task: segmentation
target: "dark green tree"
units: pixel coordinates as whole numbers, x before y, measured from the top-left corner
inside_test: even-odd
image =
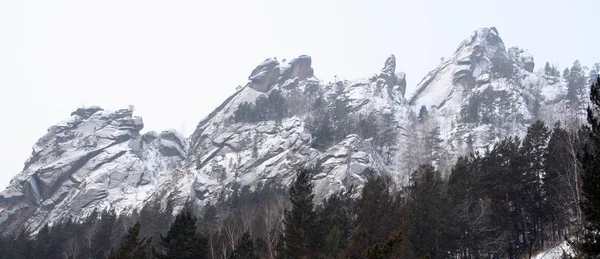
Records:
[[[384,242],[399,225],[394,215],[394,208],[393,197],[390,191],[389,180],[387,177],[378,175],[372,170],[365,175],[370,175],[362,190],[360,199],[356,202],[356,215],[355,226],[346,253],[346,257],[357,258],[364,256],[365,251],[370,247],[379,242]]]
[[[50,229],[47,223],[42,228],[38,233],[35,239],[34,245],[33,258],[49,258],[51,242]]]
[[[266,118],[270,120],[274,120],[280,122],[285,117],[287,113],[287,109],[286,100],[282,95],[280,90],[274,89],[269,93],[268,100],[268,104],[266,108]]]
[[[196,226],[197,218],[192,213],[191,208],[184,208],[176,217],[165,237],[160,235],[160,246],[162,246],[164,253],[162,253],[152,250],[155,257],[163,259],[180,259],[203,258],[208,258],[208,243],[207,238],[196,232]]]
[[[545,167],[547,155],[547,144],[550,132],[543,122],[538,120],[531,125],[528,129],[520,150],[522,161],[521,167],[523,190],[522,197],[521,217],[527,217],[523,219],[524,243],[529,254],[533,254],[533,251],[544,246],[545,236],[543,226],[549,221],[548,200],[548,193],[545,176]]]
[[[392,255],[394,251],[398,248],[402,241],[402,231],[398,231],[398,232],[389,237],[389,239],[384,243],[377,243],[371,247],[367,249],[366,254],[368,259],[378,259],[393,258]]]
[[[591,106],[587,109],[590,134],[590,141],[586,147],[583,154],[580,158],[583,170],[583,184],[582,188],[583,196],[583,200],[581,206],[585,222],[585,228],[582,241],[578,247],[584,258],[597,258],[600,253],[600,154],[599,150],[600,146],[600,119],[599,115],[600,107],[600,75],[595,84],[591,85],[590,96]]]
[[[109,251],[111,250],[112,236],[113,229],[117,218],[115,211],[105,211],[101,214],[100,219],[97,223],[97,228],[92,238],[91,245],[90,249],[92,258],[103,259],[107,256]]]
[[[237,108],[234,113],[234,120],[237,122],[257,122],[256,109],[255,105],[249,102],[244,102],[240,104],[239,104]]]
[[[150,240],[145,238],[140,238],[139,236],[141,224],[137,221],[136,224],[129,229],[128,232],[120,246],[114,251],[111,252],[108,258],[111,259],[144,259],[148,258],[148,249],[150,244]]]
[[[289,193],[292,209],[286,209],[284,220],[285,229],[280,238],[277,249],[277,258],[309,258],[316,257],[315,252],[320,250],[320,247],[323,243],[323,238],[317,229],[318,221],[317,215],[314,209],[313,199],[314,197],[311,171],[304,169],[299,169],[296,174],[296,178],[289,189]]]
[[[480,257],[484,257],[485,253],[485,243],[491,243],[493,234],[490,230],[490,218],[489,199],[482,194],[480,174],[478,170],[481,157],[471,156],[469,157],[460,157],[455,164],[451,171],[448,182],[448,197],[451,208],[451,216],[449,223],[451,227],[446,235],[455,238],[457,248],[449,252],[459,256],[459,258]]]
[[[334,258],[344,250],[348,244],[348,240],[352,233],[355,203],[351,196],[354,194],[354,188],[350,187],[347,191],[342,191],[334,194],[324,200],[322,205],[318,211],[320,222],[319,228],[325,237],[325,244],[323,248],[322,254],[326,257]]]
[[[422,165],[411,175],[411,184],[408,189],[407,213],[407,226],[402,228],[406,230],[406,238],[410,244],[412,250],[416,256],[430,254],[432,258],[444,258],[444,253],[453,249],[455,238],[445,235],[452,232],[448,230],[450,226],[448,219],[452,218],[449,203],[444,192],[444,183],[439,172],[431,165]]]

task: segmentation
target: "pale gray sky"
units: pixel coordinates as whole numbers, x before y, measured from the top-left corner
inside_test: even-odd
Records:
[[[311,55],[316,76],[329,81],[335,75],[345,80],[369,76],[379,71],[388,54],[396,54],[397,70],[406,72],[411,92],[417,82],[443,58],[451,55],[459,43],[474,30],[483,27],[496,26],[507,47],[518,46],[528,50],[535,58],[537,68],[549,60],[564,68],[578,58],[585,66],[600,61],[598,24],[600,4],[597,0],[541,1],[446,1],[338,1],[316,0],[294,1],[271,0],[255,1],[126,1],[44,1],[2,0],[0,6],[0,188],[4,188],[12,177],[20,171],[36,140],[43,135],[48,127],[69,116],[70,112],[84,105],[99,105],[108,109],[126,108],[130,103],[136,107],[136,114],[144,117],[145,131],[174,128],[190,134],[198,122],[233,92],[236,86],[245,84],[252,69],[267,57],[290,58],[303,54]]]

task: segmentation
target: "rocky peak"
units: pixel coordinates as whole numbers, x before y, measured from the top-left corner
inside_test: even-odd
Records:
[[[455,55],[463,54],[463,56],[482,57],[486,56],[491,57],[495,55],[499,52],[505,51],[505,47],[503,42],[495,26],[490,28],[482,28],[475,31],[467,38],[460,44],[455,53]]]
[[[403,99],[406,89],[406,81],[405,74],[401,72],[396,74],[395,69],[396,71],[396,59],[394,55],[390,55],[386,60],[383,68],[380,73],[378,77],[378,81],[377,86],[380,91],[384,86],[388,88],[387,89],[389,96],[393,95],[395,91],[399,92]]]
[[[506,78],[512,76],[513,67],[503,42],[497,30],[493,27],[489,28],[483,28],[475,31],[461,43],[453,55],[441,63],[436,69],[432,71],[418,84],[416,94],[408,100],[411,105],[424,105],[428,107],[432,106],[436,107],[448,100],[450,94],[456,92],[456,88],[460,88],[460,91],[468,91],[474,87],[483,85],[489,83],[492,78],[497,78],[502,77]],[[451,85],[445,80],[450,79]]]
[[[299,81],[313,76],[313,70],[311,66],[311,57],[306,55],[302,55],[286,63],[281,63],[275,58],[266,60],[254,69],[250,75],[248,86],[260,92],[268,92],[273,86],[277,84],[281,85],[288,80],[298,78]]]
[[[381,71],[380,76],[384,75],[391,76],[395,74],[396,64],[396,59],[394,55],[390,55],[386,60],[383,68]]]
[[[33,231],[45,223],[68,216],[77,218],[85,215],[96,209],[102,210],[108,206],[122,210],[144,199],[154,188],[137,188],[146,185],[157,184],[186,157],[188,148],[187,140],[175,131],[166,131],[159,134],[150,132],[140,136],[143,123],[141,117],[133,116],[133,108],[110,111],[97,107],[76,109],[69,118],[49,128],[47,133],[34,144],[31,156],[25,164],[23,171],[15,176],[6,190],[0,193],[0,214],[8,217],[0,217],[0,228],[12,230],[25,226]]]
[[[71,116],[76,115],[86,119],[98,111],[102,111],[103,110],[101,107],[97,106],[91,106],[89,107],[85,107],[79,108],[75,111],[71,113]]]
[[[516,66],[525,70],[531,73],[534,69],[535,65],[533,56],[524,50],[517,47],[513,47],[509,48],[508,53],[510,59]]]

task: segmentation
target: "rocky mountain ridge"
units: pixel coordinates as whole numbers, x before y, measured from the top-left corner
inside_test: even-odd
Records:
[[[190,198],[199,205],[225,198],[243,186],[254,187],[271,184],[285,186],[291,182],[295,170],[302,167],[319,168],[314,176],[316,197],[324,197],[336,191],[355,186],[360,188],[371,174],[387,173],[400,185],[408,183],[410,172],[421,163],[432,163],[443,171],[460,155],[482,150],[501,138],[514,134],[522,135],[529,124],[539,117],[549,124],[570,118],[566,97],[566,80],[559,76],[550,76],[536,70],[533,57],[519,48],[506,48],[495,28],[484,28],[476,31],[461,43],[454,54],[446,59],[420,82],[415,96],[406,97],[406,75],[396,70],[396,57],[390,56],[379,73],[372,77],[328,83],[320,81],[311,67],[312,61],[309,56],[300,56],[287,62],[268,58],[251,72],[248,84],[237,91],[199,123],[189,139],[174,131],[140,133],[144,122],[129,109],[106,111],[98,107],[89,107],[76,110],[69,119],[51,127],[35,146],[23,170],[0,195],[0,228],[6,233],[24,228],[35,230],[44,224],[58,221],[68,217],[81,218],[95,210],[114,209],[121,213],[130,213],[149,201],[165,202],[168,196],[180,204]]]

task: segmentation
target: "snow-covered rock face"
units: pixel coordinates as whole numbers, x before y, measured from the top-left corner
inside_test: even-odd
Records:
[[[281,64],[275,59],[268,59],[254,69],[249,77],[248,87],[249,87],[261,92],[267,92],[276,84],[281,84],[290,79],[298,78],[298,80],[303,80],[313,75],[313,70],[311,67],[311,57],[304,55],[292,60],[287,64]]]
[[[439,127],[448,152],[453,157],[477,150],[483,150],[495,142],[510,135],[523,135],[528,125],[536,119],[542,119],[550,125],[558,120],[564,121],[570,114],[565,113],[564,92],[566,88],[564,80],[558,77],[550,77],[534,71],[535,64],[532,56],[524,50],[514,47],[507,51],[495,28],[484,28],[474,32],[471,36],[461,43],[454,55],[447,59],[431,72],[419,83],[417,92],[409,101],[416,113],[424,106],[429,112],[431,124]]]
[[[185,165],[176,172],[160,192],[169,192],[177,189],[181,200],[193,196],[200,205],[228,195],[241,186],[252,186],[271,184],[286,186],[294,179],[296,170],[303,167],[320,168],[320,173],[314,176],[316,197],[321,198],[341,189],[354,185],[360,187],[371,172],[370,168],[382,173],[385,169],[380,149],[373,143],[372,137],[366,139],[356,134],[345,133],[321,150],[314,147],[320,145],[311,130],[323,120],[324,113],[344,119],[344,122],[328,117],[333,127],[359,125],[359,121],[369,117],[379,120],[384,116],[394,117],[393,122],[405,121],[410,110],[404,97],[406,82],[404,73],[396,73],[395,57],[391,56],[387,59],[381,72],[373,78],[329,83],[323,83],[313,76],[310,56],[301,56],[285,64],[273,59],[266,60],[251,73],[249,84],[230,97],[205,119],[201,121],[191,137],[191,150]],[[275,91],[285,98],[287,113],[281,121],[273,120],[254,122],[235,122],[235,112],[241,104],[267,102]]]
[[[35,230],[43,224],[68,217],[78,218],[87,215],[95,209],[113,208],[119,211],[126,211],[142,204],[168,174],[175,169],[186,156],[188,147],[187,140],[177,132],[167,131],[159,134],[152,132],[140,135],[143,123],[141,118],[132,116],[132,109],[105,111],[98,107],[78,108],[71,117],[49,128],[47,134],[38,140],[33,149],[32,154],[25,164],[24,170],[13,179],[7,189],[0,194],[0,228],[10,231],[23,226]]]

